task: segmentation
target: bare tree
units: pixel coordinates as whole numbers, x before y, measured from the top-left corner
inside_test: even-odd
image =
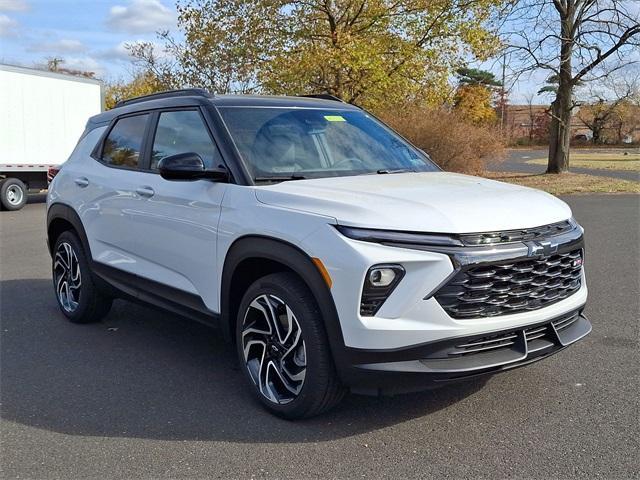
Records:
[[[638,77],[634,77],[626,70],[621,78],[607,77],[600,82],[590,85],[585,94],[588,102],[581,104],[577,116],[581,123],[587,127],[592,133],[592,143],[597,144],[605,143],[607,131],[615,131],[616,142],[621,142],[624,136],[625,124],[629,102],[638,93]]]
[[[65,62],[64,58],[57,57],[53,57],[47,58],[45,64],[36,64],[35,68],[39,69],[46,70],[53,72],[89,78],[95,78],[95,72],[76,69],[67,68],[62,66]]]
[[[534,129],[536,122],[537,116],[537,112],[534,106],[534,100],[536,95],[533,93],[525,95],[525,99],[527,107],[528,121],[528,126],[527,124],[529,143],[533,143]]]
[[[640,60],[640,3],[636,0],[520,0],[515,2],[503,29],[509,46],[521,63],[521,72],[543,69],[550,72],[550,77],[557,79],[557,87],[551,108],[550,140],[547,173],[561,173],[569,169],[570,128],[572,112],[576,105],[573,96],[575,87],[581,83],[600,78],[629,64]]]

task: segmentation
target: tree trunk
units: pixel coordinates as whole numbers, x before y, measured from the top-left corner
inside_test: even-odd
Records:
[[[569,170],[569,151],[570,147],[572,103],[573,84],[571,60],[573,45],[573,36],[572,29],[574,12],[568,3],[567,10],[561,18],[561,46],[557,93],[552,105],[552,117],[550,127],[550,140],[547,173],[563,173]]]
[[[547,173],[563,173],[568,171],[569,167],[569,158],[571,131],[571,94],[570,92],[567,100],[566,93],[561,95],[559,87],[558,96],[552,105],[552,117],[550,127],[550,140],[548,162]]]

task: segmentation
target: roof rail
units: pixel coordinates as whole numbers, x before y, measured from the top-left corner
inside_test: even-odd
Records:
[[[336,101],[343,103],[345,103],[343,100],[336,96],[329,94],[324,93],[326,94],[320,93],[322,94],[310,94],[298,95],[299,97],[314,98],[329,100]]]
[[[188,88],[182,89],[170,90],[146,95],[134,97],[117,102],[115,107],[119,107],[156,99],[189,96],[196,96],[210,98],[214,96],[204,89],[200,88]]]

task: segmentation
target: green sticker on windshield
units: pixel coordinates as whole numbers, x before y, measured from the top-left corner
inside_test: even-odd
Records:
[[[325,115],[324,117],[327,121],[332,122],[346,122],[345,118],[339,115]]]

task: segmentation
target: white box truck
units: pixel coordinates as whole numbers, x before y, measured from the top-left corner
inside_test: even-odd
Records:
[[[7,210],[18,210],[24,206],[29,191],[38,191],[47,188],[47,175],[50,169],[53,173],[68,158],[84,129],[87,119],[103,110],[104,100],[103,83],[99,80],[53,72],[0,64],[0,205]]]

